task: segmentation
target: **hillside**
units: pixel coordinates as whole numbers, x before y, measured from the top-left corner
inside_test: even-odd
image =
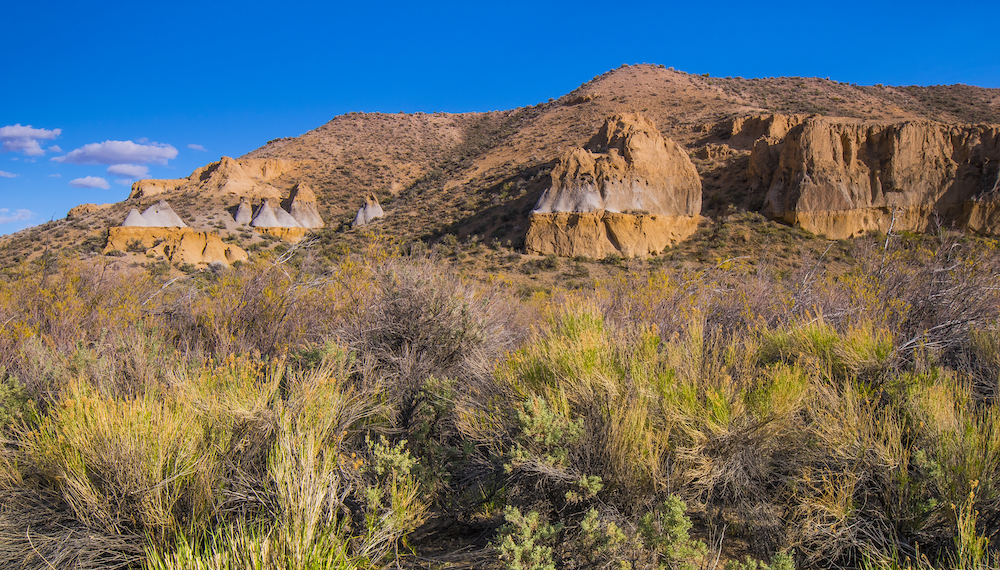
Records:
[[[752,140],[733,141],[733,118],[773,113],[859,118],[869,121],[933,121],[947,124],[1000,123],[1000,90],[960,85],[921,87],[859,86],[815,78],[718,78],[688,74],[658,65],[623,66],[594,78],[572,92],[538,105],[497,112],[456,114],[346,114],[298,137],[273,140],[239,159],[283,159],[295,165],[268,183],[282,192],[302,181],[315,190],[319,211],[327,223],[323,242],[353,243],[357,233],[348,228],[366,193],[373,192],[389,214],[374,227],[403,241],[432,240],[450,232],[463,241],[474,234],[480,241],[522,247],[528,223],[527,215],[549,182],[550,169],[564,152],[587,144],[610,113],[638,112],[653,122],[663,135],[678,142],[691,155],[703,183],[703,215],[714,219],[737,212],[757,212],[763,207],[765,188],[755,187],[747,176]],[[100,251],[103,230],[121,223],[130,208],[148,206],[153,200],[138,198],[32,228],[0,239],[0,258],[4,265],[74,246],[81,253]],[[192,229],[219,230],[224,239],[248,247],[268,247],[271,243],[237,228],[231,221],[232,200],[189,192],[167,192],[164,196]]]

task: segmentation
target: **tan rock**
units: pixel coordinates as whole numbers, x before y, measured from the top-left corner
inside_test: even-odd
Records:
[[[982,200],[970,201],[966,203],[967,227],[978,234],[995,237],[1000,237],[1000,200],[994,199],[986,199]]]
[[[639,115],[625,114],[610,117],[588,147],[575,149],[564,155],[552,172],[552,186],[544,192],[532,214],[526,240],[527,250],[541,253],[569,256],[582,255],[601,257],[614,253],[628,256],[653,254],[689,236],[697,227],[701,205],[701,182],[696,170],[686,153],[673,141],[664,139],[651,123]]]
[[[144,179],[133,183],[129,198],[138,200],[147,198],[172,191],[189,182],[186,177],[181,179]]]
[[[224,243],[216,232],[201,232],[186,228],[130,227],[114,227],[109,229],[108,242],[103,252],[124,251],[138,247],[144,248],[147,254],[162,255],[172,263],[206,264],[216,262],[230,264],[236,261],[246,261],[249,255],[237,245]]]
[[[768,216],[799,225],[805,229],[832,239],[849,237],[874,229],[885,232],[891,224],[895,230],[924,231],[937,221],[965,225],[972,209],[965,204],[984,192],[984,183],[1000,160],[1000,126],[952,126],[927,122],[877,123],[838,118],[812,117],[789,130],[781,142],[780,157],[772,169],[774,146],[771,139],[759,138],[751,154],[750,177],[768,188],[763,211]],[[987,224],[990,216],[980,217]]]
[[[236,196],[257,200],[269,198],[279,200],[283,192],[269,183],[297,167],[298,163],[294,161],[275,159],[244,159],[238,160],[227,157],[223,157],[218,161],[199,168],[186,178],[167,180],[141,180],[133,184],[129,199],[138,200],[168,192],[196,192],[202,195],[229,197]]]
[[[634,215],[611,212],[588,212],[584,213],[567,213],[533,214],[526,240],[526,249],[534,253],[567,256],[585,255],[596,258],[602,258],[610,253],[628,257],[653,255],[685,239],[696,231],[701,216]]]
[[[67,219],[74,219],[82,217],[88,214],[98,212],[112,207],[115,204],[93,204],[89,203],[87,204],[83,204],[70,209],[67,215]]]
[[[292,243],[296,243],[302,240],[308,231],[308,229],[300,227],[261,227],[256,228],[260,233],[272,236],[279,239]]]
[[[622,114],[609,117],[589,147],[576,149],[563,156],[552,172],[552,186],[544,192],[533,212],[540,214],[562,212],[591,212],[600,210],[623,213],[642,213],[673,216],[699,215],[701,207],[701,182],[695,167],[684,150],[672,140],[665,139],[647,119],[635,114]]]

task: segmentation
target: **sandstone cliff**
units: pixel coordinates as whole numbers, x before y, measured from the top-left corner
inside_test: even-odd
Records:
[[[238,261],[246,261],[248,257],[247,253],[237,245],[224,243],[215,232],[200,232],[187,228],[133,227],[114,227],[109,229],[108,242],[103,253],[141,249],[148,255],[163,256],[172,263],[206,264],[216,262],[228,264]]]
[[[995,223],[995,202],[985,197],[1000,165],[1000,126],[952,126],[930,122],[879,123],[850,119],[814,116],[789,129],[782,138],[762,136],[755,143],[750,157],[749,176],[753,182],[767,189],[763,213],[832,239],[845,238],[873,230],[925,231],[938,222],[970,227],[983,233],[997,234],[1000,229]]]
[[[654,254],[690,235],[696,228],[701,207],[701,181],[694,166],[683,149],[672,140],[665,139],[649,121],[635,113],[609,116],[596,137],[585,147],[572,150],[563,156],[552,172],[552,184],[543,193],[531,215],[526,241],[527,249],[541,254],[604,256],[611,252],[629,256]]]

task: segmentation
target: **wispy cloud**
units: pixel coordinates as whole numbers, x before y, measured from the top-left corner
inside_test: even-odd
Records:
[[[14,178],[18,176],[18,174],[8,172],[0,170],[0,177],[9,178]]]
[[[53,174],[50,174],[46,176],[48,177],[57,178],[61,178],[61,174],[57,173]]]
[[[60,157],[54,157],[50,160],[62,163],[83,164],[146,164],[153,163],[166,165],[168,160],[175,158],[179,152],[172,145],[159,143],[139,144],[132,141],[117,141],[109,140],[101,143],[91,143]]]
[[[147,176],[149,172],[149,168],[141,165],[127,164],[118,164],[107,167],[107,173],[110,174],[135,178],[141,178]]]
[[[197,151],[203,152],[207,152],[207,150],[203,145],[197,144],[189,144],[186,146],[190,149]]]
[[[30,220],[35,214],[31,211],[26,209],[20,209],[13,211],[7,208],[0,208],[0,224],[5,224],[18,221]]]
[[[130,186],[134,183],[134,179],[115,179],[115,183],[125,186]]]
[[[40,156],[45,154],[45,150],[41,148],[39,140],[51,140],[57,138],[61,133],[61,129],[54,129],[34,128],[30,125],[23,126],[18,124],[0,127],[0,152],[19,152],[28,156]]]
[[[88,177],[74,179],[68,183],[70,185],[77,188],[90,188],[109,189],[110,187],[109,183],[103,177],[86,176]]]

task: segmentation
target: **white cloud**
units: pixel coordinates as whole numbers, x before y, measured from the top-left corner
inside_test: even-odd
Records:
[[[34,128],[30,125],[24,126],[17,124],[0,127],[0,152],[20,152],[27,156],[40,156],[46,154],[39,144],[39,140],[49,140],[57,138],[61,133],[61,129],[52,129]]]
[[[101,177],[87,176],[87,177],[75,179],[69,182],[69,185],[79,188],[93,188],[108,189],[111,187],[105,179]]]
[[[57,174],[53,174],[47,175],[48,177],[57,178],[61,178],[61,174],[55,173]]]
[[[4,171],[0,170],[0,177],[9,178],[14,178],[18,176],[17,174]]]
[[[148,167],[140,165],[128,164],[118,164],[107,167],[107,173],[110,174],[135,178],[142,178],[148,175],[149,171]]]
[[[189,144],[186,146],[190,149],[202,152],[207,152],[207,150],[203,145],[197,144]]]
[[[48,151],[59,153],[63,152],[61,148],[57,145],[53,145],[47,148]]]
[[[83,164],[106,164],[113,165],[126,163],[133,164],[143,164],[154,163],[166,165],[168,160],[175,158],[178,153],[177,149],[168,144],[153,143],[147,144],[138,144],[132,141],[115,141],[110,140],[100,143],[91,143],[60,157],[54,157],[50,160],[62,163]]]
[[[115,183],[125,186],[131,186],[134,182],[134,180],[130,179],[115,179]]]
[[[13,212],[7,208],[0,208],[0,224],[4,224],[31,219],[35,214],[29,210],[25,209],[19,209]]]

